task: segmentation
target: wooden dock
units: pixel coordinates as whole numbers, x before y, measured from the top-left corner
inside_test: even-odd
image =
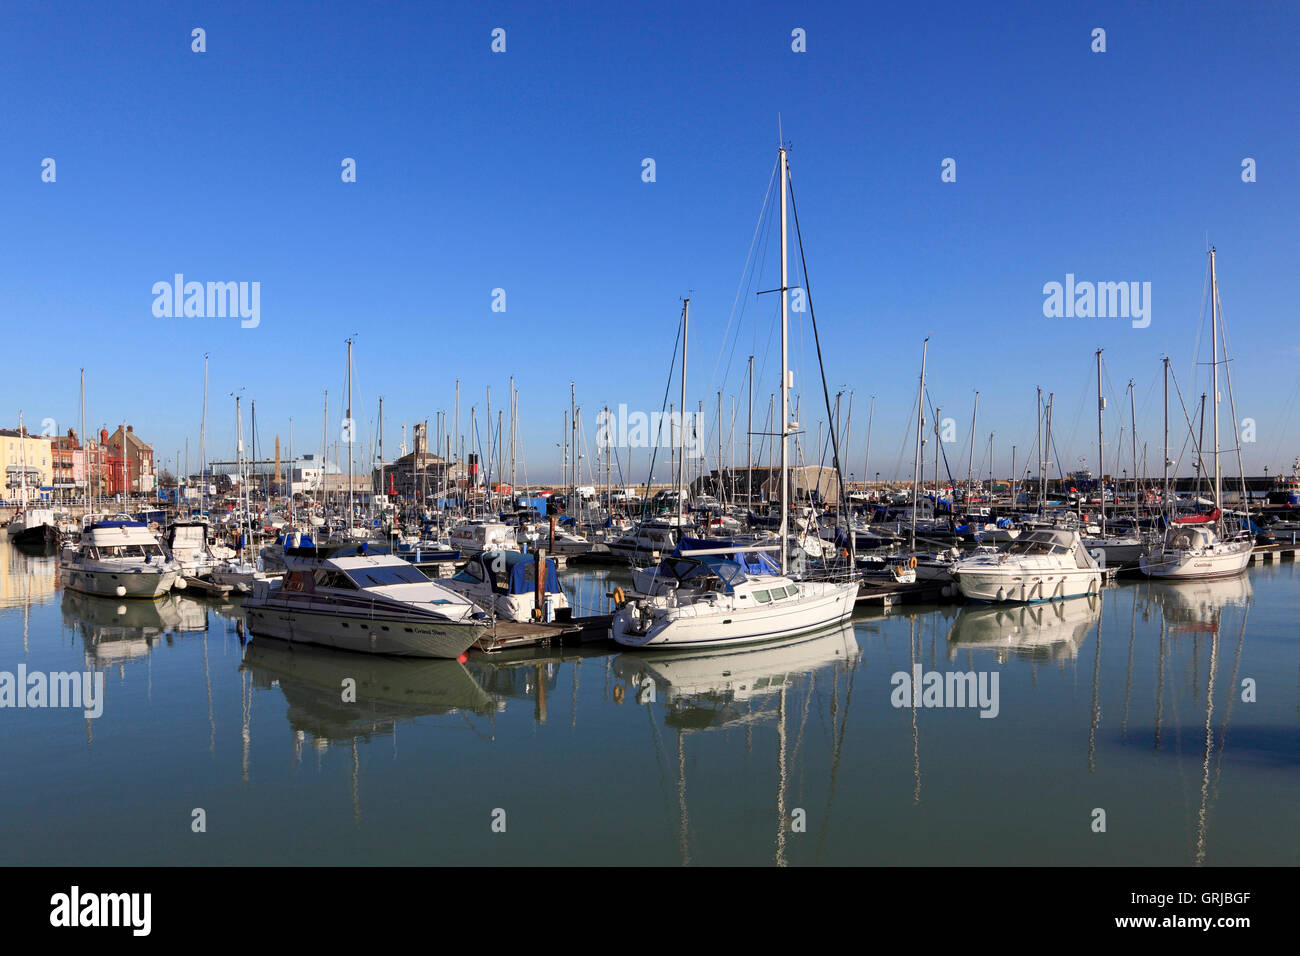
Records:
[[[885,582],[865,581],[860,584],[856,604],[858,608],[878,607],[887,610],[898,604],[933,603],[942,603],[958,599],[960,595],[954,582],[930,581],[908,584],[898,584]]]
[[[1251,553],[1250,564],[1279,562],[1286,560],[1296,560],[1300,546],[1296,543],[1294,535],[1290,535],[1291,540],[1270,544],[1257,544]]]

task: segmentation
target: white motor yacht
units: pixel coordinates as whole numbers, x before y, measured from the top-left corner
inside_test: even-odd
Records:
[[[486,614],[467,598],[434,582],[409,563],[391,554],[372,554],[364,545],[290,549],[285,555],[287,570],[282,581],[256,581],[251,596],[243,601],[250,629],[256,635],[359,652],[430,658],[458,658],[483,636],[489,622]]]
[[[459,523],[452,527],[449,536],[449,542],[452,548],[467,556],[473,556],[489,550],[519,550],[515,529],[502,522],[476,519]]]
[[[1022,532],[1018,538],[996,553],[974,555],[954,563],[952,574],[964,596],[973,600],[995,602],[1031,602],[1062,599],[1099,592],[1103,575],[1097,561],[1085,548],[1077,531],[1040,529]]]
[[[634,597],[616,612],[612,623],[613,640],[627,647],[703,647],[731,645],[786,637],[839,623],[851,617],[859,586],[854,582],[796,581],[783,574],[752,574],[736,561],[709,562],[707,552],[696,551],[691,558],[678,558],[679,563],[694,562],[694,570],[679,570],[674,583],[652,596]]]
[[[100,596],[155,598],[171,590],[184,588],[180,565],[168,558],[156,535],[142,522],[125,515],[90,514],[85,516],[79,543],[74,547],[65,548],[60,559],[60,569],[68,588]]]

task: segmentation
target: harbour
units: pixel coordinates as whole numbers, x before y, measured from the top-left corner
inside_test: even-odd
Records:
[[[4,858],[12,865],[547,864],[558,854],[579,865],[1062,864],[1173,865],[1296,864],[1297,749],[1291,598],[1299,582],[1294,561],[1261,563],[1237,579],[1192,586],[1123,579],[1093,599],[1012,606],[915,603],[860,608],[842,628],[753,650],[650,654],[598,641],[471,653],[465,663],[358,655],[258,639],[248,633],[239,603],[181,593],[145,603],[98,598],[62,588],[53,557],[29,557],[1,543],[3,658],[45,672],[92,670],[104,680],[103,713],[94,720],[73,709],[5,709],[4,766],[24,768],[22,785],[0,790],[0,811],[26,825],[8,831]],[[898,673],[998,673],[1000,713],[991,721],[968,708],[896,707],[890,702]],[[627,574],[574,569],[564,574],[565,589],[596,602]],[[1088,813],[1106,806],[1113,829],[1134,838],[1100,840],[1088,827]],[[208,839],[189,831],[193,807],[207,811]],[[500,807],[508,815],[505,839],[491,832],[491,813]],[[806,832],[781,827],[795,808],[806,811]],[[1240,701],[1246,676],[1262,688],[1256,703]],[[356,703],[342,700],[345,679],[356,682]],[[140,775],[148,774],[148,800],[139,799]]]
[[[1300,862],[1300,342],[1288,276],[1300,259],[1294,111],[1300,7],[1094,3],[1087,18],[1018,0],[993,15],[977,6],[473,4],[116,6],[109,15],[13,0],[0,10],[6,93],[0,311],[9,346],[0,391],[0,862],[16,879],[0,900],[0,926],[24,942],[242,942],[283,909],[302,944],[355,947],[444,925],[480,874],[566,890],[589,874],[671,870],[678,897],[725,867],[747,897],[796,901],[788,931],[805,946],[813,885],[851,867],[870,879],[855,916],[939,945],[1120,937],[1181,928],[1229,945],[1287,928],[1285,878]],[[585,906],[583,923],[610,946],[641,936],[640,893],[617,887],[617,906]]]

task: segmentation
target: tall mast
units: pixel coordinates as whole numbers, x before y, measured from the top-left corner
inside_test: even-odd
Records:
[[[349,480],[348,497],[348,536],[352,536],[355,519],[355,512],[353,488],[353,457],[354,425],[352,417],[352,340],[350,337],[347,341],[347,365],[346,374],[347,396],[346,419],[348,423],[348,443],[349,463],[348,476]]]
[[[748,415],[747,438],[747,486],[746,505],[747,509],[752,509],[752,472],[753,464],[752,460],[753,388],[753,362],[754,356],[750,355],[748,361]]]
[[[718,390],[717,395],[717,453],[718,475],[715,489],[720,502],[724,500],[721,489],[723,478],[723,449],[722,426],[722,391]]]
[[[84,367],[80,370],[80,434],[82,447],[83,467],[83,479],[85,483],[85,491],[83,495],[83,511],[89,511],[90,464],[88,442],[85,430]]]
[[[379,494],[384,494],[384,467],[383,444],[383,395],[378,398],[379,408]]]
[[[326,493],[325,486],[326,466],[328,450],[328,393],[327,389],[324,393],[324,403],[322,423],[322,449],[320,465],[320,479],[318,487],[319,503],[323,518],[326,505]]]
[[[685,499],[684,476],[685,443],[687,354],[689,319],[689,297],[684,300],[682,328],[683,332],[682,344],[681,403],[679,407],[680,416],[678,429],[680,446],[678,451],[677,470],[677,512],[680,516]],[[672,417],[670,412],[670,431],[672,423]]]
[[[243,450],[242,417],[240,401],[240,397],[236,395],[237,448],[236,463],[236,477],[240,484],[240,493],[244,500],[244,517],[246,522],[248,521],[247,504],[247,485],[243,473]],[[242,546],[239,550],[239,559],[242,564],[243,552]],[[242,540],[242,534],[238,540]]]
[[[19,425],[19,436],[22,452],[22,469],[20,482],[21,492],[21,505],[25,509],[27,502],[27,470],[26,437],[25,428],[23,422],[23,413],[20,408]],[[125,445],[125,437],[122,438]],[[123,430],[123,437],[125,434],[125,430]]]
[[[973,454],[977,417],[979,392],[975,391],[974,406],[973,405],[968,466],[968,479],[966,489],[966,505],[969,510],[970,505],[973,480]]]
[[[510,481],[512,497],[517,495],[516,486],[516,439],[517,417],[517,393],[514,383],[513,376],[510,376],[510,403],[511,409],[510,432]]]
[[[1162,362],[1163,368],[1163,428],[1164,432],[1162,509],[1167,515],[1169,508],[1169,469],[1170,465],[1169,452],[1169,399],[1168,390],[1169,368],[1169,358],[1165,357]]]
[[[1135,409],[1135,385],[1134,380],[1129,381],[1131,422],[1130,427],[1133,475],[1134,481],[1134,506],[1135,530],[1137,526],[1137,519],[1139,515],[1139,507],[1138,503],[1139,493],[1139,478],[1137,468]]]
[[[1218,311],[1217,278],[1215,260],[1215,248],[1211,246],[1210,253],[1212,325],[1212,403],[1213,425],[1213,461],[1214,477],[1213,492],[1215,509],[1221,512],[1221,482],[1219,452],[1220,443],[1219,424],[1218,343]],[[1220,515],[1220,528],[1223,520]]]
[[[920,461],[922,437],[925,422],[924,406],[926,367],[928,348],[928,335],[923,341],[923,349],[920,382],[918,396],[918,413],[914,462],[912,515],[909,550],[915,551],[916,545],[916,529],[919,500]]]
[[[780,507],[781,573],[785,574],[788,569],[788,543],[789,529],[788,516],[789,494],[788,451],[790,374],[788,370],[788,319],[787,222],[787,200],[788,184],[786,151],[783,144],[779,149],[778,170],[780,181],[780,312],[781,364],[780,433],[781,503]]]
[[[1039,414],[1036,419],[1037,427],[1037,434],[1036,443],[1039,448],[1039,518],[1043,517],[1044,487],[1044,477],[1048,474],[1047,457],[1048,453],[1044,450],[1043,443],[1043,388],[1039,387]],[[1105,471],[1105,463],[1102,463],[1102,471]]]
[[[203,400],[201,421],[200,450],[201,466],[200,470],[201,482],[201,513],[207,515],[206,495],[207,491],[206,466],[206,451],[205,447],[206,433],[206,407],[208,387],[208,354],[205,353]]]
[[[1096,352],[1097,387],[1098,429],[1098,472],[1097,479],[1100,489],[1100,531],[1103,538],[1106,532],[1105,485],[1104,478],[1103,413],[1105,406],[1105,400],[1102,389],[1102,371],[1101,358],[1103,350],[1099,348]]]
[[[869,481],[869,470],[870,451],[872,432],[874,420],[874,410],[875,396],[872,394],[870,403],[869,414],[868,430],[864,460],[864,482]]]

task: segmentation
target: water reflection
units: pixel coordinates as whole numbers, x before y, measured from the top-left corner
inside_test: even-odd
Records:
[[[495,710],[493,699],[474,679],[463,664],[449,660],[396,659],[256,638],[246,647],[241,668],[251,674],[254,687],[261,689],[279,688],[288,705],[287,717],[290,728],[298,735],[309,735],[321,745],[394,734],[397,723],[423,716],[459,713],[487,714]],[[355,701],[345,699],[345,682],[355,680]]]
[[[1144,618],[1159,613],[1158,673],[1152,746],[1157,752],[1165,748],[1165,735],[1173,737],[1175,757],[1199,755],[1200,772],[1194,825],[1192,831],[1191,862],[1198,867],[1207,863],[1211,817],[1218,798],[1223,763],[1233,711],[1238,698],[1240,668],[1246,635],[1246,625],[1254,597],[1248,574],[1231,578],[1180,582],[1154,582],[1133,591],[1135,633],[1138,605],[1143,604]],[[1192,726],[1164,726],[1166,684],[1182,668],[1190,695],[1205,717]],[[1223,653],[1231,648],[1233,667],[1222,692],[1227,700],[1217,699]],[[1235,628],[1226,613],[1235,611]]]
[[[170,634],[203,633],[208,627],[207,608],[199,602],[175,595],[168,595],[156,600],[121,600],[94,596],[66,589],[62,600],[63,624],[79,633],[83,640],[87,665],[105,667],[147,657],[156,641]]]
[[[615,700],[633,699],[642,705],[662,705],[665,726],[677,730],[676,790],[678,817],[678,851],[683,867],[692,863],[686,751],[688,735],[723,728],[742,727],[746,732],[746,750],[753,748],[753,727],[770,722],[776,729],[773,862],[779,866],[787,865],[787,838],[803,820],[803,810],[789,811],[787,795],[793,765],[803,747],[818,672],[830,667],[831,692],[829,721],[817,725],[830,727],[831,769],[826,812],[822,814],[822,840],[829,818],[847,721],[853,674],[860,652],[852,624],[847,623],[826,631],[748,647],[650,652],[626,651],[614,658],[611,667],[617,680]],[[791,695],[802,689],[802,702],[794,702],[798,712],[793,746],[789,738]],[[841,703],[840,676],[848,683]],[[663,744],[652,725],[657,751]]]
[[[954,659],[960,649],[995,649],[998,663],[1005,663],[1014,658],[1039,662],[1075,659],[1090,631],[1098,624],[1102,606],[1102,595],[1092,595],[1061,601],[1024,605],[964,606],[948,634],[948,659]]]

